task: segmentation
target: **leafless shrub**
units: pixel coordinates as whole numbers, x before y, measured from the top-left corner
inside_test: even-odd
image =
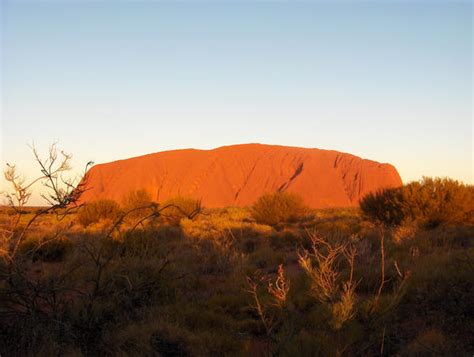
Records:
[[[86,188],[87,178],[87,172],[92,162],[87,163],[83,176],[73,178],[65,176],[65,173],[71,170],[70,162],[73,156],[57,149],[57,143],[53,143],[49,148],[48,155],[45,159],[42,159],[37,150],[33,145],[31,147],[35,160],[39,166],[41,175],[29,182],[26,182],[25,178],[17,173],[16,166],[8,164],[4,173],[6,181],[12,186],[12,191],[4,193],[10,207],[16,211],[16,219],[9,229],[2,230],[2,242],[8,242],[7,246],[4,243],[0,249],[2,257],[12,262],[15,256],[19,246],[32,224],[41,216],[51,212],[55,213],[63,216],[79,206],[78,202],[81,195]],[[50,206],[37,210],[33,216],[18,233],[19,224],[24,213],[21,209],[27,204],[31,196],[33,186],[38,183],[42,183],[46,190],[45,194],[40,194]]]
[[[15,213],[14,219],[9,226],[1,230],[0,263],[0,323],[5,326],[16,320],[29,329],[24,332],[29,341],[38,341],[42,332],[38,330],[39,322],[47,320],[53,329],[62,329],[60,320],[68,304],[68,297],[71,293],[70,279],[74,271],[81,266],[77,264],[62,265],[55,275],[46,279],[34,274],[22,255],[18,255],[19,248],[25,240],[33,224],[39,217],[52,213],[56,214],[56,218],[61,219],[80,206],[78,202],[81,195],[84,191],[87,179],[87,171],[92,163],[86,165],[83,177],[70,178],[66,173],[71,169],[70,165],[71,155],[57,149],[57,143],[50,146],[47,158],[42,159],[36,148],[32,146],[33,154],[41,173],[38,177],[28,182],[18,173],[15,165],[8,164],[4,173],[6,181],[11,185],[11,191],[4,193],[10,207]],[[49,206],[35,210],[32,217],[25,222],[23,218],[29,211],[24,208],[28,203],[31,197],[33,187],[38,184],[42,184],[46,190],[41,196]],[[61,232],[57,232],[53,237],[40,242],[32,250],[28,251],[29,255],[35,255],[41,250],[45,254],[45,247],[51,245],[53,241],[61,239]],[[57,258],[50,255],[47,259]],[[48,254],[55,253],[50,250]]]
[[[255,278],[247,277],[247,283],[249,287],[248,291],[252,296],[254,303],[253,307],[257,313],[265,329],[267,336],[270,336],[275,326],[275,321],[272,316],[268,316],[264,304],[262,303],[260,295],[258,290],[260,285],[262,284],[265,278],[261,276],[259,278]]]
[[[274,299],[274,305],[280,308],[286,304],[288,295],[290,288],[290,282],[286,279],[282,263],[279,266],[275,283],[270,281],[268,284],[267,289],[270,294]]]
[[[355,282],[347,281],[342,283],[340,294],[340,301],[335,302],[332,306],[332,319],[331,324],[333,328],[337,330],[341,328],[345,322],[351,320],[355,315],[355,311],[356,295],[355,290],[356,286]]]
[[[312,295],[321,303],[329,305],[332,313],[332,319],[331,324],[335,330],[342,328],[343,324],[353,318],[355,314],[355,305],[357,297],[355,291],[357,284],[353,279],[355,257],[357,253],[353,246],[346,243],[341,243],[332,245],[316,235],[311,233],[312,249],[311,251],[306,250],[299,253],[299,263],[310,279]],[[340,267],[341,261],[345,262],[349,269],[349,277],[343,281]]]
[[[333,301],[337,291],[338,291],[338,281],[340,274],[338,267],[339,262],[338,259],[343,252],[345,248],[342,244],[335,247],[332,246],[316,235],[311,235],[312,247],[312,251],[305,250],[299,254],[299,264],[310,278],[312,292],[317,299],[322,303]],[[325,250],[321,249],[323,246]]]
[[[252,295],[254,303],[253,308],[257,313],[265,329],[267,336],[271,337],[275,329],[282,321],[282,317],[281,313],[287,303],[288,295],[290,288],[290,282],[286,277],[284,271],[283,266],[280,263],[274,283],[268,275],[262,275],[258,270],[256,273],[254,278],[247,276],[247,283],[249,287],[248,292]],[[269,296],[270,302],[264,295],[263,291],[259,291],[259,289],[264,287]]]

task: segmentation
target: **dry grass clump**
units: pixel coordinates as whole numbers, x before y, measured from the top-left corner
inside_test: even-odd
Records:
[[[80,209],[77,215],[78,222],[85,227],[94,223],[98,223],[102,220],[116,220],[120,215],[121,210],[119,204],[112,200],[102,199],[91,202],[84,206]]]
[[[286,192],[278,192],[274,193],[265,194],[258,199],[256,203],[252,207],[252,215],[257,223],[274,226],[301,219],[308,214],[308,209],[305,205],[302,198],[298,195]]]

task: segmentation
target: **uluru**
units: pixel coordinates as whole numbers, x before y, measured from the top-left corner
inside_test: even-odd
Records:
[[[349,154],[330,150],[257,144],[242,144],[222,147],[210,150],[187,149],[167,151],[96,165],[87,174],[86,189],[81,198],[81,202],[87,202],[99,199],[111,199],[119,202],[131,191],[143,189],[149,192],[154,200],[161,202],[173,197],[180,196],[190,197],[202,200],[203,205],[207,207],[246,206],[253,204],[263,193],[285,191],[300,195],[308,206],[314,208],[349,207],[357,206],[360,200],[365,194],[385,188],[402,186],[402,180],[394,166],[365,159]]]

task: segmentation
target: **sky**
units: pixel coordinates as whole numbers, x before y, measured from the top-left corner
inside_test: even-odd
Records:
[[[1,163],[15,163],[28,180],[39,174],[28,145],[32,143],[43,153],[52,141],[74,156],[73,164],[78,173],[89,160],[99,163],[170,149],[191,148],[207,149],[231,144],[255,142],[336,150],[395,165],[405,183],[426,176],[448,177],[474,184],[472,107],[473,13],[471,1],[219,1],[90,1],[66,0],[44,1],[1,0]]]

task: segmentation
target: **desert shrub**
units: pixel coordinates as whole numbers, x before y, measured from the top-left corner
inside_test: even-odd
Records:
[[[155,258],[160,256],[170,248],[167,247],[183,239],[183,233],[180,227],[169,226],[165,225],[161,226],[153,227],[147,227],[144,229],[139,229],[132,231],[125,232],[123,236],[122,243],[123,254],[131,256],[135,256],[143,258]]]
[[[387,225],[396,226],[410,222],[414,222],[422,226],[432,228],[446,223],[450,224],[472,222],[474,218],[474,187],[446,178],[425,178],[418,182],[413,182],[399,188],[385,189],[374,193],[370,193],[361,200],[360,205],[363,213],[370,219]]]
[[[106,199],[102,199],[91,202],[87,204],[79,210],[78,215],[78,220],[80,224],[86,227],[91,224],[96,223],[104,219],[115,220],[119,217],[120,213],[120,207],[116,201]]]
[[[179,308],[150,310],[145,313],[145,321],[137,322],[130,322],[125,326],[108,333],[108,344],[117,355],[143,355],[176,356],[189,356],[234,355],[238,353],[239,340],[227,333],[230,321],[222,314],[204,310],[205,306],[190,306],[186,305]],[[157,318],[157,314],[166,316]]]
[[[232,236],[228,234],[227,234],[209,239],[196,240],[194,258],[200,262],[199,271],[204,274],[228,274],[233,271],[238,267],[241,257],[237,245]]]
[[[397,244],[402,244],[403,242],[412,240],[416,236],[417,230],[416,231],[416,226],[412,225],[402,225],[404,226],[399,226],[392,230],[392,240]]]
[[[297,246],[302,245],[303,239],[306,235],[302,233],[302,231],[283,229],[285,230],[272,232],[269,236],[269,241],[272,248],[279,251],[292,250]]]
[[[263,246],[253,252],[249,256],[249,263],[253,265],[258,269],[267,269],[272,268],[280,264],[284,263],[285,258],[283,254],[274,250],[271,246],[267,245],[263,245]]]
[[[444,178],[424,178],[419,182],[414,182],[402,187],[404,204],[403,208],[404,216],[408,219],[414,221],[418,221],[422,224],[429,227],[435,227],[444,223],[461,223],[474,220],[474,186],[465,185],[455,180]]]
[[[34,261],[55,262],[63,260],[67,252],[72,248],[72,244],[67,237],[61,236],[62,237],[50,238],[46,237],[39,239],[30,239],[23,241],[20,245],[19,250],[20,254],[30,257]]]
[[[449,340],[443,332],[439,330],[432,328],[427,329],[423,330],[416,336],[414,340],[408,343],[406,347],[402,351],[403,355],[410,356],[427,356],[435,354],[442,355],[449,355],[453,350]]]
[[[182,218],[187,218],[191,219],[195,217],[202,209],[200,200],[198,200],[188,197],[178,196],[173,198],[172,198],[163,203],[163,207],[170,206],[166,208],[162,211],[162,214],[165,218],[169,224],[178,225]]]
[[[138,190],[133,190],[124,196],[122,200],[122,207],[125,212],[130,212],[127,216],[130,218],[139,218],[144,216],[148,214],[149,208],[153,203],[151,195],[148,191],[144,189]]]
[[[253,234],[250,230],[246,230],[248,231],[242,238],[239,243],[240,243],[240,248],[244,253],[248,254],[253,252],[259,248],[264,242],[264,241],[263,237],[262,237],[257,234]]]
[[[274,193],[263,194],[252,207],[252,217],[259,223],[274,226],[291,221],[294,221],[303,218],[308,213],[308,209],[304,204],[303,199],[299,196],[295,194],[284,192],[278,192]]]
[[[390,188],[367,194],[360,202],[360,207],[365,216],[374,221],[383,223],[387,225],[400,225],[404,219],[403,204],[403,193],[402,189],[396,188]]]
[[[174,329],[180,332],[179,334],[174,333],[176,331],[165,333],[162,331],[156,333],[151,336],[150,341],[154,351],[155,351],[161,355],[180,356],[186,356],[191,354],[188,350],[187,342],[185,337],[183,337],[184,333],[177,329]]]

